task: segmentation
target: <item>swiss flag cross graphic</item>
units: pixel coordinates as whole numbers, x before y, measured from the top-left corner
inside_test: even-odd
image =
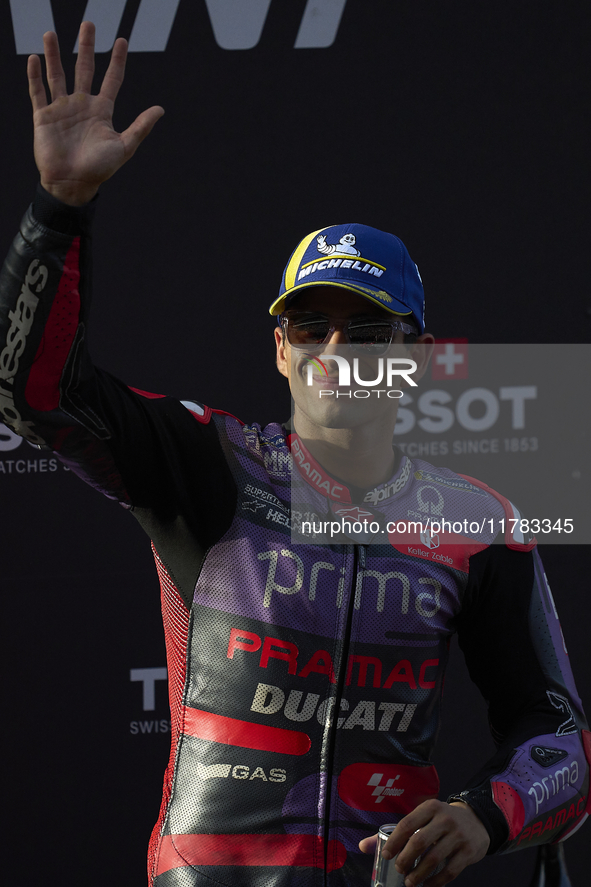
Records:
[[[454,339],[437,339],[435,343],[431,362],[432,372],[432,379],[436,380],[463,379],[468,378],[468,338],[456,338]]]

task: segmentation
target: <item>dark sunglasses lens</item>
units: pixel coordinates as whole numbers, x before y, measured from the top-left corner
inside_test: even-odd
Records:
[[[310,321],[300,321],[288,322],[287,329],[288,339],[293,346],[312,346],[322,344],[326,339],[329,333],[330,326],[328,320],[312,320]]]
[[[383,354],[388,348],[391,342],[393,333],[391,325],[387,324],[362,324],[349,326],[349,340],[356,350],[375,355]]]
[[[346,327],[348,342],[353,346],[354,350],[370,355],[377,356],[386,352],[392,340],[393,334],[392,325],[387,323],[376,323],[360,321],[348,323]],[[287,317],[287,338],[292,346],[310,349],[321,346],[328,338],[331,327],[330,319],[322,316],[309,316],[296,315]]]

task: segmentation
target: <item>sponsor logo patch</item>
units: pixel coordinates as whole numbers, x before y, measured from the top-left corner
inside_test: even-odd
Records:
[[[34,294],[44,290],[48,277],[48,269],[35,258],[30,264],[14,311],[9,311],[8,316],[11,323],[7,333],[6,344],[0,355],[0,413],[8,426],[14,429],[17,433],[33,443],[41,445],[46,442],[32,430],[32,422],[23,420],[14,402],[13,382],[19,367],[20,359],[25,349],[40,297]]]
[[[406,456],[399,477],[390,483],[376,487],[365,495],[364,502],[375,505],[396,495],[407,483],[410,477],[411,471],[411,461]]]
[[[449,478],[435,475],[423,470],[418,470],[414,472],[414,476],[417,480],[421,480],[464,491],[470,493],[480,495],[486,495],[485,491],[474,486],[468,482],[460,478]]]
[[[538,746],[532,746],[530,752],[532,759],[542,767],[547,768],[567,757],[568,752],[562,749],[558,749]]]
[[[410,811],[423,801],[436,796],[439,790],[439,780],[434,766],[419,767],[406,765],[358,763],[345,767],[341,773],[338,782],[338,793],[341,800],[351,807],[358,810],[392,812],[403,814]]]
[[[318,252],[332,258],[324,260],[313,260],[301,265],[298,275],[298,281],[318,271],[323,271],[334,268],[343,268],[363,272],[379,279],[387,268],[362,256],[356,245],[356,238],[354,234],[349,233],[341,237],[338,243],[327,244],[325,235],[316,236]],[[386,294],[381,295],[391,301],[391,297]]]
[[[222,763],[209,765],[199,762],[195,764],[197,776],[202,780],[234,778],[240,780],[252,780],[259,779],[264,782],[271,782],[280,783],[286,781],[286,770],[281,768],[272,768],[266,772],[263,767],[259,766],[252,769],[247,765],[235,765]]]

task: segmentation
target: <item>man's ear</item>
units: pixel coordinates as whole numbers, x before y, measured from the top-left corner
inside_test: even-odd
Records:
[[[276,364],[278,369],[281,374],[288,378],[288,358],[286,346],[284,342],[283,331],[279,326],[275,328],[274,333],[276,345]]]
[[[417,371],[412,375],[416,379],[421,379],[427,370],[433,352],[435,341],[434,336],[428,332],[418,337],[416,341],[411,348],[409,356],[417,363]]]

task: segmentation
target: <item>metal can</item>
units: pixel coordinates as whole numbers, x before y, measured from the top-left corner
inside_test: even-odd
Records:
[[[375,851],[374,864],[372,875],[371,887],[404,887],[405,875],[398,872],[395,867],[396,860],[396,856],[391,859],[384,859],[381,854],[386,842],[396,827],[396,824],[386,824],[380,827]]]
[[[380,827],[376,846],[372,876],[371,887],[404,887],[406,875],[398,872],[395,867],[397,855],[388,860],[383,858],[381,854],[383,848],[386,842],[396,827],[396,824],[386,824]],[[430,872],[428,878],[442,870],[446,864],[446,860],[444,860]],[[418,865],[422,857],[419,857],[415,860],[413,868]],[[422,887],[422,882],[416,887]]]

